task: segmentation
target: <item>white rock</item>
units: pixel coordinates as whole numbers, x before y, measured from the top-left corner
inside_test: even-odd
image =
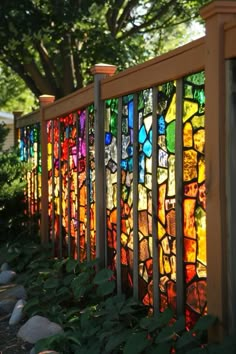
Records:
[[[17,301],[17,299],[13,297],[9,297],[9,298],[4,299],[0,301],[0,314],[3,313],[1,314],[11,313]]]
[[[16,276],[16,273],[14,271],[10,270],[5,270],[0,273],[0,284],[7,284],[11,282]]]
[[[45,350],[47,351],[40,352],[39,354],[60,354],[58,352],[49,350]],[[37,354],[35,352],[35,348],[33,347],[30,352],[30,354]]]
[[[25,304],[26,304],[26,301],[22,299],[21,299],[16,302],[18,303],[16,303],[11,316],[9,321],[9,325],[13,325],[17,324],[23,319],[24,315],[23,309]]]
[[[4,262],[1,266],[0,270],[3,271],[9,270],[10,268],[9,264],[6,262]]]
[[[17,299],[24,299],[24,301],[27,297],[27,294],[25,289],[24,286],[20,285],[16,285],[9,287],[9,285],[7,286],[0,286],[0,301],[6,298],[13,297],[14,297]]]
[[[37,315],[29,319],[19,330],[17,334],[17,336],[21,338],[24,341],[34,344],[39,340],[53,335],[58,333],[62,333],[64,332],[62,328],[59,324],[49,321],[47,318]]]

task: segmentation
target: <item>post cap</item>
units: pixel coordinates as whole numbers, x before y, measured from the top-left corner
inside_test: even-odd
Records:
[[[44,94],[44,95],[39,96],[39,99],[40,105],[46,105],[54,102],[55,98],[55,96],[51,95]]]
[[[93,75],[98,74],[105,74],[109,76],[113,75],[115,72],[117,68],[115,65],[113,65],[102,63],[98,63],[100,64],[97,64],[91,68],[91,72]]]
[[[203,19],[206,20],[211,17],[218,14],[236,14],[236,2],[234,1],[226,1],[220,0],[222,1],[213,1],[208,4],[207,4],[200,9],[200,14]]]

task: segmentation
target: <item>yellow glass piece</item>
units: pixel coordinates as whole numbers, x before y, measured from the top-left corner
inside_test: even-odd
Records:
[[[164,184],[159,187],[159,193],[158,210],[158,217],[160,221],[161,221],[164,226],[165,222],[165,204],[166,188],[166,184]]]
[[[200,151],[198,152],[202,153],[204,152],[205,140],[205,130],[203,129],[199,129],[194,135],[194,146],[195,150]]]
[[[158,224],[158,238],[160,239],[165,235],[166,231],[165,229],[159,221]]]
[[[138,210],[146,210],[147,208],[147,191],[146,189],[143,185],[139,184],[138,187],[138,199],[139,197],[138,206]]]
[[[194,211],[195,211],[196,199],[185,199],[184,202],[184,235],[191,238],[196,238],[195,222]]]
[[[47,160],[48,171],[52,170],[52,159],[50,155]]]
[[[171,273],[171,279],[175,281],[176,281],[176,256],[172,256],[170,257]]]
[[[188,122],[184,125],[183,134],[183,143],[184,147],[192,147],[193,143],[193,132],[192,125]]]
[[[52,155],[52,144],[50,143],[48,143],[48,155]]]
[[[199,278],[206,278],[207,275],[207,271],[206,266],[202,265],[202,264],[197,262],[197,274]]]
[[[167,274],[171,272],[170,261],[169,262],[169,257],[164,255],[163,258],[164,264],[164,268],[166,274],[167,272]]]
[[[168,255],[169,253],[170,255],[170,249],[168,237],[166,235],[166,238],[165,236],[161,242],[164,253]]]
[[[192,124],[194,129],[204,128],[205,126],[205,115],[201,115],[203,116],[194,116],[191,120]]]
[[[163,183],[166,179],[167,181],[168,175],[168,170],[164,168],[159,168],[161,167],[157,168],[157,181],[159,185]]]
[[[205,266],[206,264],[206,212],[200,207],[199,206],[196,210],[195,215],[196,228],[197,230],[198,248],[197,259],[203,263]]]
[[[159,268],[160,274],[164,274],[164,267],[163,256],[163,252],[162,247],[159,247]]]
[[[198,183],[202,183],[205,179],[205,160],[203,157],[199,159],[198,164],[198,171],[199,169],[198,178]]]
[[[127,235],[123,233],[121,235],[121,244],[124,246],[126,246],[128,239]]]
[[[145,177],[145,187],[149,189],[150,191],[152,188],[152,178],[151,174],[146,174]]]
[[[153,239],[154,238],[150,237],[148,239],[150,254],[150,256],[153,257]]]
[[[165,119],[167,123],[168,123],[176,119],[176,94],[174,94],[170,105],[167,112]]]
[[[133,182],[130,187],[130,190],[128,198],[128,205],[131,207],[133,203]]]
[[[169,174],[168,183],[168,190],[167,194],[168,196],[172,196],[175,195],[175,157],[176,156],[172,155],[168,158],[168,170]]]
[[[183,113],[183,122],[186,122],[187,120],[198,112],[198,103],[185,100],[184,102]]]
[[[184,181],[189,181],[197,177],[197,152],[193,150],[186,150],[188,151],[184,151],[183,156],[184,167],[183,169]]]

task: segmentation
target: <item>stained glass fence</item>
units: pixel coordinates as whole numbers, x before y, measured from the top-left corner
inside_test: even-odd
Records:
[[[216,155],[210,141],[216,142],[220,135],[213,130],[215,116],[220,117],[211,102],[210,93],[216,87],[208,81],[213,72],[212,65],[203,57],[207,50],[207,36],[171,53],[109,78],[105,78],[106,74],[112,74],[114,67],[103,65],[94,66],[95,84],[87,90],[80,91],[63,101],[41,108],[41,122],[19,127],[18,134],[21,158],[32,163],[32,172],[27,176],[28,186],[26,193],[29,213],[41,212],[43,225],[43,240],[48,239],[53,245],[53,255],[59,257],[73,257],[81,262],[100,256],[103,265],[113,269],[116,280],[118,293],[125,293],[138,299],[150,308],[150,312],[163,312],[168,306],[172,307],[177,316],[184,314],[187,327],[191,327],[199,317],[210,311],[222,317],[224,310],[222,295],[218,282],[225,284],[223,273],[214,271],[214,258],[223,258],[221,226],[217,224],[214,231],[213,221],[215,210],[212,193],[206,193],[210,190],[209,175],[217,186],[221,178],[211,174],[211,166],[216,166]],[[41,196],[41,173],[47,182],[43,203]],[[227,47],[229,57],[236,54]],[[47,141],[41,141],[40,136],[47,136]],[[211,288],[207,287],[209,283],[215,285]],[[40,135],[39,129],[46,134]],[[214,118],[210,109],[215,112]]]

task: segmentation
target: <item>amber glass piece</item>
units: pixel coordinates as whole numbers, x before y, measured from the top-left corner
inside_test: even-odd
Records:
[[[203,183],[201,182],[205,181],[205,161],[204,157],[201,157],[198,162],[198,171],[199,169],[198,178],[198,183]]]
[[[194,135],[194,146],[195,150],[200,151],[198,152],[202,153],[204,152],[205,142],[205,130],[203,129],[199,129]]]
[[[200,280],[198,281],[193,283],[188,286],[187,289],[186,297],[187,297],[186,301],[187,305],[191,308],[196,312],[200,314],[202,313],[206,305],[206,280]]]
[[[148,236],[148,212],[145,210],[143,211],[138,212],[138,220],[139,230],[144,236]]]
[[[172,281],[168,281],[167,284],[167,289],[168,301],[168,305],[172,307],[175,311],[176,307],[176,283]]]
[[[205,209],[206,211],[206,188],[205,183],[203,184],[199,187],[199,197],[198,195],[199,201],[200,203],[204,210]]]
[[[183,133],[183,143],[184,147],[192,147],[193,143],[193,129],[191,123],[187,122],[184,126]]]
[[[193,150],[187,150],[183,152],[183,160],[184,166],[183,170],[184,177],[184,181],[190,181],[195,178],[197,177],[197,152]]]
[[[168,307],[167,297],[168,296],[161,293],[160,296],[160,312],[164,312],[167,307]]]
[[[147,238],[144,238],[143,240],[139,242],[139,259],[140,261],[144,261],[150,257],[148,246],[148,242]]]
[[[159,187],[158,200],[158,217],[162,224],[165,224],[165,206],[166,188],[166,184],[164,184]]]
[[[196,182],[192,182],[194,183],[185,184],[184,187],[184,195],[188,196],[189,197],[196,197],[198,192],[198,183]]]
[[[167,222],[167,233],[172,236],[175,236],[176,232],[176,221],[175,210],[170,210],[167,214],[166,218]]]
[[[195,210],[196,200],[194,199],[185,199],[184,202],[183,206],[184,210],[184,235],[190,237],[190,238],[194,238],[196,237],[195,220],[194,214]]]

